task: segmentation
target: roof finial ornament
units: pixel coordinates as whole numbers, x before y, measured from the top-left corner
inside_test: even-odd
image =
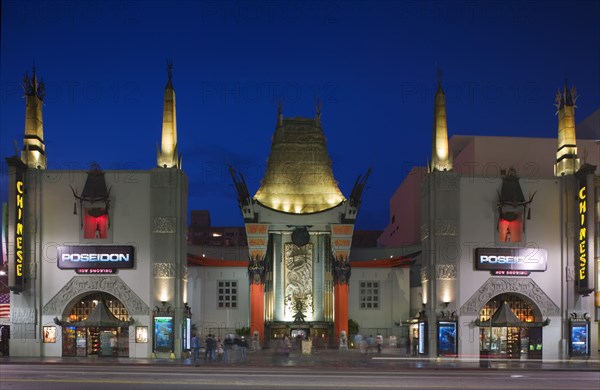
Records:
[[[562,106],[562,95],[560,91],[561,90],[557,90],[555,100],[555,104],[556,110],[557,108],[556,115],[557,115],[559,111]]]
[[[284,103],[283,98],[279,97],[276,102],[278,119],[278,125],[282,125],[283,119],[283,109]]]
[[[443,72],[440,66],[438,64],[437,69],[437,77],[438,87],[441,87],[443,75]]]
[[[172,80],[172,74],[173,64],[173,60],[172,58],[168,58],[167,61],[168,79],[171,80]]]
[[[321,97],[317,95],[315,98],[315,103],[316,121],[320,123],[321,116],[322,110],[322,102],[320,98]]]
[[[31,79],[27,73],[25,75],[22,83],[22,87],[26,95],[36,96],[43,101],[46,93],[45,88],[43,81],[38,82],[36,73],[35,64],[35,60],[33,60],[32,73]]]

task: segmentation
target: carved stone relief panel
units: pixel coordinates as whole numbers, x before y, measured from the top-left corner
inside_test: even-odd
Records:
[[[457,278],[457,272],[456,265],[454,264],[439,264],[437,265],[436,274],[436,278],[439,280],[456,280]]]
[[[177,217],[152,217],[152,233],[177,233]]]
[[[303,246],[298,246],[292,243],[286,243],[284,247],[284,261],[285,265],[284,276],[285,289],[284,293],[285,305],[285,314],[295,314],[301,305],[303,313],[313,313],[313,244],[307,244]]]
[[[435,234],[445,236],[455,236],[457,233],[457,225],[455,220],[440,219],[435,221]]]
[[[421,282],[424,283],[428,281],[429,281],[429,270],[428,266],[421,266],[420,277],[421,275]]]
[[[153,276],[156,278],[172,278],[176,277],[176,265],[173,263],[155,263],[153,267]]]
[[[14,324],[18,324],[35,323],[35,309],[31,308],[21,308],[13,307],[10,314],[11,322]]]

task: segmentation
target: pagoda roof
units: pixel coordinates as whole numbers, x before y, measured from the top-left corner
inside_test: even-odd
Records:
[[[281,118],[275,131],[265,174],[260,187],[253,198],[264,206],[278,211],[295,214],[306,214],[324,211],[335,207],[345,201],[332,172],[332,165],[326,145],[326,141],[319,119],[307,118]]]

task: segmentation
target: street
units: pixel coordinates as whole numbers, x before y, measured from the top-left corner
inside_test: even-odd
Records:
[[[67,390],[71,389],[104,390],[109,386],[113,389],[187,389],[191,388],[212,389],[320,389],[337,388],[360,389],[501,389],[548,390],[559,389],[598,390],[600,382],[600,371],[546,370],[416,369],[376,369],[351,367],[330,369],[295,367],[256,367],[204,365],[200,366],[121,365],[21,364],[0,364],[0,389],[5,390],[22,390],[38,388]]]

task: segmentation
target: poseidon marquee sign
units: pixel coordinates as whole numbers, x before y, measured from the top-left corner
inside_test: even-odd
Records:
[[[475,269],[480,270],[488,270],[495,275],[503,275],[522,276],[527,275],[531,272],[542,272],[547,270],[547,252],[545,249],[533,248],[475,248]]]
[[[74,269],[79,273],[115,273],[117,269],[126,269],[133,268],[134,250],[134,246],[91,246],[87,245],[83,246],[71,245],[73,246],[59,246],[57,264],[59,269]]]

